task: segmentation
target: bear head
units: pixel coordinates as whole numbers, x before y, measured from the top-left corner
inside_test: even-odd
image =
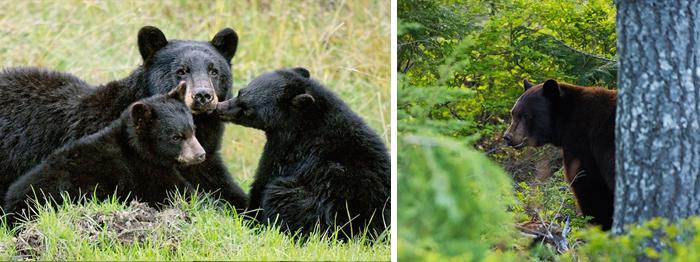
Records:
[[[214,111],[219,101],[226,100],[232,96],[231,88],[232,84],[231,60],[236,53],[238,37],[234,30],[226,28],[217,33],[210,42],[179,40],[167,40],[162,31],[155,27],[147,26],[141,29],[138,34],[138,42],[139,50],[144,62],[143,67],[150,95],[165,94],[181,81],[186,81],[188,88],[184,101],[194,114],[207,114]]]
[[[190,109],[185,104],[188,89],[186,82],[182,81],[178,86],[166,95],[156,96],[136,102],[130,106],[129,115],[132,138],[130,140],[132,147],[136,149],[140,155],[164,165],[169,165],[180,163],[187,165],[197,164],[203,162],[206,156],[205,151],[199,143],[195,136],[195,127]]]
[[[237,97],[220,103],[217,110],[222,120],[245,126],[262,130],[267,132],[277,130],[290,130],[296,128],[303,128],[308,124],[320,119],[325,110],[322,105],[327,103],[318,100],[329,96],[321,94],[324,88],[317,88],[321,85],[310,77],[309,70],[299,67],[298,68],[284,69],[264,73],[254,79],[245,87],[240,90]]]
[[[526,79],[523,80],[524,90],[524,94],[519,98],[511,111],[512,122],[504,134],[503,137],[508,145],[516,148],[520,148],[526,146],[535,147],[554,142],[552,123],[552,115],[554,108],[560,101],[563,93],[559,85],[556,81],[551,79],[540,85],[534,85]]]

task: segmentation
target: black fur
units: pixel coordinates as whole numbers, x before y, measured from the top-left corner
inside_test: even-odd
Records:
[[[92,86],[73,75],[39,68],[7,68],[0,72],[0,196],[4,196],[9,185],[40,162],[54,150],[65,144],[103,129],[119,116],[133,102],[157,94],[165,94],[184,80],[194,93],[199,92],[215,97],[215,101],[201,101],[188,104],[194,114],[194,122],[197,127],[197,137],[208,154],[204,163],[179,168],[189,182],[205,191],[217,191],[217,195],[242,211],[247,202],[247,197],[240,187],[234,183],[218,153],[221,147],[224,125],[215,114],[206,114],[216,108],[216,101],[232,97],[232,77],[230,60],[235,53],[238,40],[236,33],[228,28],[220,31],[211,42],[176,40],[167,41],[161,31],[154,27],[146,26],[139,31],[138,44],[144,63],[124,79],[116,80],[100,86]]]
[[[116,196],[123,200],[136,198],[153,206],[163,202],[167,197],[168,191],[194,189],[177,171],[176,166],[181,164],[182,153],[191,149],[191,145],[203,153],[202,147],[197,143],[194,133],[194,125],[191,113],[187,106],[181,101],[168,95],[157,95],[135,103],[121,114],[120,118],[96,133],[71,142],[51,154],[37,166],[21,177],[9,187],[3,207],[6,212],[15,214],[7,216],[8,225],[14,226],[16,220],[23,215],[27,218],[31,205],[26,199],[35,199],[35,194],[40,203],[44,203],[44,196],[54,199],[59,206],[63,201],[59,193],[67,192],[73,200],[83,195],[104,199],[110,196]]]
[[[345,238],[360,235],[367,229],[370,236],[375,236],[385,230],[390,221],[390,159],[386,148],[378,135],[340,99],[321,84],[309,78],[309,72],[301,67],[265,73],[255,79],[246,87],[240,90],[238,97],[218,104],[222,119],[241,125],[265,131],[267,139],[250,193],[249,211],[259,209],[257,220],[277,223],[286,231],[292,233],[300,230],[302,236],[311,232],[318,226],[322,232],[331,232],[336,226],[342,227],[341,238]]]

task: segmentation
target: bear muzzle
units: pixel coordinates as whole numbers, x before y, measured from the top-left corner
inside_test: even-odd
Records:
[[[505,140],[507,145],[517,149],[524,147],[528,145],[528,137],[518,136],[513,137],[510,133],[508,129],[503,136],[502,138]]]
[[[242,111],[242,108],[236,106],[236,99],[238,98],[233,98],[226,101],[219,103],[216,110],[219,115],[221,119],[221,120],[229,122],[235,122]]]
[[[506,134],[504,135],[503,136],[504,141],[505,139],[507,145],[512,147],[516,149],[522,148],[522,147],[526,146],[527,138],[526,138],[521,142],[516,144],[510,134]]]
[[[213,87],[210,83],[206,83],[197,87],[193,84],[187,84],[188,88],[185,97],[185,104],[189,107],[193,114],[209,114],[216,110],[219,100]]]
[[[186,140],[182,147],[181,152],[177,159],[179,163],[180,162],[188,165],[192,165],[202,163],[206,158],[206,153],[202,146],[199,143],[196,137],[192,136],[192,137]]]

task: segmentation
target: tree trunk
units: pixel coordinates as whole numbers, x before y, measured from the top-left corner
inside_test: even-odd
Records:
[[[700,213],[700,119],[700,17],[700,3],[696,1],[670,0],[666,1],[649,1],[617,0],[618,62],[618,94],[616,126],[616,188],[613,233],[623,233],[623,225],[645,221],[653,217],[664,217],[673,221]]]

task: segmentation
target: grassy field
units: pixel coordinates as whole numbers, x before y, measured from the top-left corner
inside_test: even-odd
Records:
[[[125,77],[141,63],[136,40],[138,30],[145,25],[152,25],[161,29],[168,39],[210,40],[218,31],[226,27],[232,27],[239,35],[238,52],[233,59],[234,93],[259,74],[279,68],[301,66],[310,70],[312,76],[332,89],[378,132],[390,147],[390,1],[353,0],[349,1],[159,1],[146,0],[132,1],[3,1],[0,6],[0,67],[37,66],[72,73],[94,85]],[[185,224],[176,234],[178,250],[159,247],[158,241],[170,241],[164,237],[154,237],[152,245],[141,244],[129,245],[104,237],[104,242],[89,242],[65,225],[72,215],[85,215],[85,209],[113,213],[126,208],[115,203],[82,207],[70,206],[58,214],[48,211],[37,226],[45,244],[41,259],[139,259],[213,259],[242,260],[251,259],[274,260],[390,260],[390,244],[363,245],[356,241],[345,243],[313,239],[304,245],[274,231],[249,229],[225,210],[217,209],[205,204],[184,203],[194,222]],[[232,175],[246,190],[252,181],[265,138],[261,131],[229,124],[221,153]],[[9,232],[0,231],[0,261],[19,256]]]

